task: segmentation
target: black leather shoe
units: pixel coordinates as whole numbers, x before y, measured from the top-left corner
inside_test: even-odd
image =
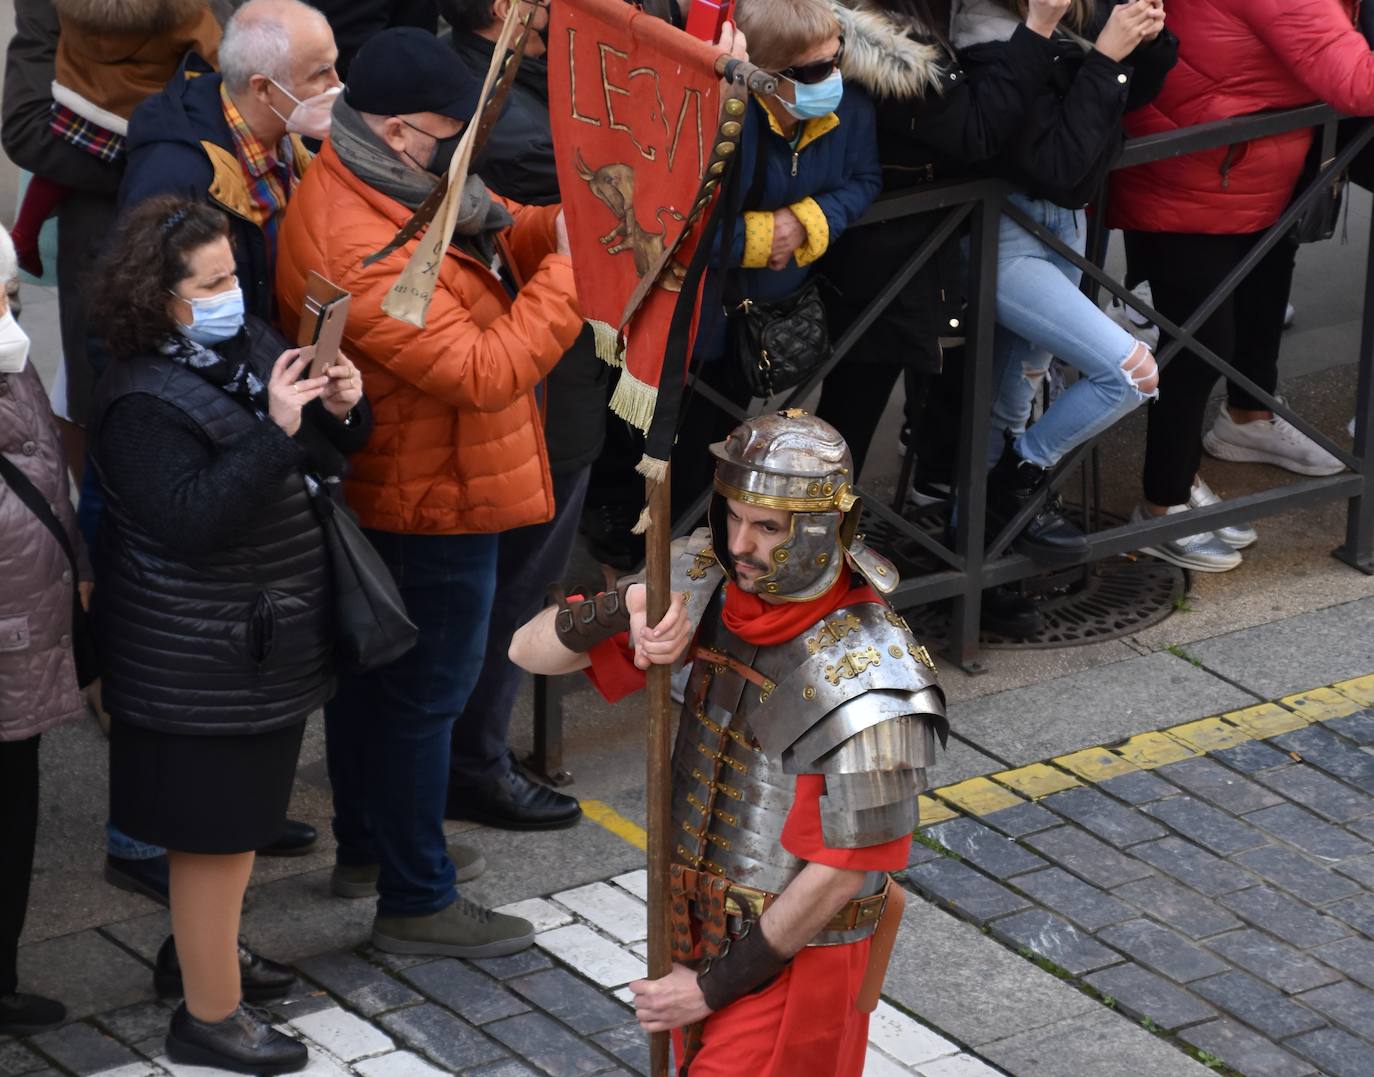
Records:
[[[39,996],[17,993],[0,995],[0,1036],[25,1036],[41,1032],[58,1026],[65,1021],[67,1014],[66,1008],[62,1003]]]
[[[164,855],[148,859],[128,859],[107,854],[104,870],[104,878],[110,884],[124,890],[140,894],[165,907],[169,906],[169,871],[168,858]]]
[[[260,855],[282,857],[303,856],[313,851],[318,843],[318,832],[313,826],[297,820],[287,819],[280,834],[275,841],[257,850]]]
[[[1061,498],[1052,492],[1042,504],[1040,509],[1012,541],[1012,547],[1039,565],[1058,567],[1082,563],[1089,556],[1086,536],[1064,516]],[[1050,481],[1047,470],[1019,457],[1013,446],[1011,436],[1007,434],[1003,455],[988,476],[987,497],[987,534],[991,539]]]
[[[265,1002],[285,997],[296,981],[296,974],[289,968],[255,953],[239,939],[238,951],[243,999],[249,1002]],[[168,936],[158,952],[154,973],[155,990],[160,997],[181,997],[184,993],[183,980],[173,937]]]
[[[511,830],[548,830],[568,828],[577,824],[583,814],[576,799],[533,781],[518,768],[513,768],[499,778],[476,782],[457,776],[451,778],[446,814],[446,818],[472,820],[495,828]]]
[[[184,1065],[214,1067],[232,1072],[259,1075],[272,1075],[299,1071],[307,1066],[309,1058],[305,1045],[273,1029],[262,1013],[241,1004],[228,1018],[218,1022],[203,1022],[190,1015],[183,1002],[173,1015],[166,1041],[167,1056],[174,1062]]]
[[[1035,603],[1010,587],[1003,585],[984,590],[981,602],[981,627],[985,629],[1013,639],[1026,639],[1039,633],[1044,627],[1044,617]]]

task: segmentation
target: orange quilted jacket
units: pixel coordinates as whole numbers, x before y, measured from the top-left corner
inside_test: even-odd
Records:
[[[505,201],[516,222],[504,236],[522,286],[513,302],[495,275],[478,260],[449,247],[423,330],[388,316],[380,306],[415,247],[415,242],[366,268],[362,259],[385,245],[411,214],[401,204],[363,183],[346,168],[327,142],[291,199],[280,232],[276,275],[277,293],[286,334],[294,340],[306,277],[312,268],[353,294],[342,348],[362,370],[376,425],[367,446],[352,459],[346,494],[364,527],[393,532],[435,534],[494,532],[550,519],[554,507],[541,423],[534,390],[575,339],[583,325],[570,258],[554,253],[554,219],[559,207],[526,207]]]

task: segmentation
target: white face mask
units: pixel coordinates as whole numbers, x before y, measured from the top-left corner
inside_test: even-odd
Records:
[[[19,325],[12,312],[6,311],[0,318],[0,374],[18,373],[23,370],[28,357],[30,345],[29,337]]]
[[[298,99],[288,90],[274,80],[269,80],[296,105],[289,116],[283,116],[273,108],[274,113],[285,123],[287,132],[322,141],[330,134],[334,98],[341,92],[342,86],[332,87],[303,101]]]

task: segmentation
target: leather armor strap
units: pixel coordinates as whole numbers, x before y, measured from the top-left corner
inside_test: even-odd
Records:
[[[889,876],[886,886],[881,896],[883,903],[872,939],[863,981],[856,999],[856,1008],[862,1013],[872,1013],[877,1005],[898,929],[906,903],[906,891]]]
[[[715,666],[727,668],[748,682],[760,688],[761,692],[760,699],[765,700],[776,687],[775,683],[751,667],[726,653],[702,646],[696,646],[693,651],[693,656]]]
[[[616,578],[611,570],[603,566],[606,590],[589,597],[569,601],[563,588],[556,585],[548,589],[559,609],[554,621],[556,636],[563,645],[575,653],[585,653],[604,641],[630,629],[630,616],[626,600],[626,591],[636,580],[630,577]]]

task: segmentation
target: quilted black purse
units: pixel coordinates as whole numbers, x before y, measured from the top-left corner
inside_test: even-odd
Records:
[[[753,396],[766,399],[804,383],[831,355],[831,345],[825,307],[821,298],[819,281],[813,278],[798,291],[781,300],[766,303],[744,299],[730,312],[736,357],[745,382]]]

